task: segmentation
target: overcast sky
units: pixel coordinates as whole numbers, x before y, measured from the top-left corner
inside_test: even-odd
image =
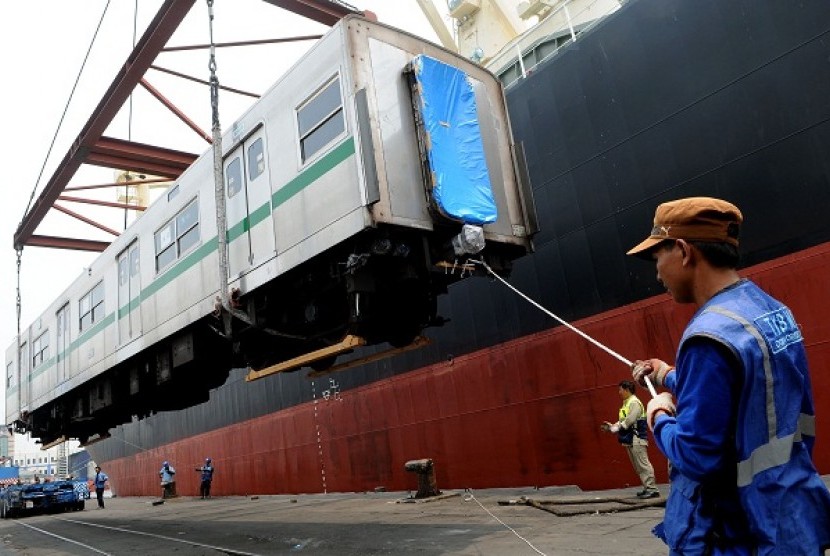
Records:
[[[79,3],[62,0],[30,0],[5,4],[0,23],[0,57],[3,74],[0,92],[0,153],[3,171],[3,195],[0,212],[0,354],[13,344],[17,331],[16,302],[17,269],[13,238],[37,183],[36,199],[133,47],[135,25],[139,38],[161,4],[161,0],[112,0],[85,0]],[[28,327],[70,284],[98,254],[32,247],[23,250],[21,274],[22,328]],[[258,0],[214,0],[214,36],[217,43],[325,33],[327,28]],[[133,97],[132,117],[125,106],[104,135],[199,153],[210,146],[139,87]],[[308,41],[290,44],[218,49],[217,56],[218,75],[221,84],[260,94],[312,44]],[[210,101],[208,88],[150,70],[145,78],[210,134]],[[379,20],[438,42],[415,0],[350,0],[351,5],[377,13]],[[111,240],[112,236],[53,210],[36,230],[36,234]],[[198,0],[168,46],[203,44],[209,41],[206,1]],[[208,50],[161,53],[154,64],[207,79]],[[124,225],[124,211],[62,202],[68,208],[121,231]],[[222,92],[220,96],[220,117],[225,131],[252,101],[247,97]],[[103,184],[114,181],[113,170],[83,167],[69,185]],[[46,157],[99,21],[100,28],[48,159]],[[106,188],[96,197],[116,202],[116,191]],[[447,13],[444,0],[435,0],[440,13]],[[5,380],[0,391],[5,402]]]

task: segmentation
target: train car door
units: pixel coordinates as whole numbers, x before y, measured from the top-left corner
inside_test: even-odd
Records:
[[[29,370],[31,362],[29,356],[29,346],[28,342],[24,342],[20,347],[19,372],[18,390],[19,394],[19,408],[21,412],[28,410],[30,382],[29,377]]]
[[[68,378],[68,366],[69,348],[70,344],[69,339],[69,329],[70,321],[69,304],[67,303],[57,312],[57,339],[55,351],[56,360],[57,384],[60,384]]]
[[[228,255],[230,279],[233,280],[246,273],[274,255],[276,245],[273,227],[270,216],[271,212],[269,174],[265,145],[265,134],[261,127],[235,149],[225,160],[225,174],[227,197],[226,213],[228,221],[229,251]]]
[[[141,335],[140,276],[139,251],[137,242],[134,242],[118,256],[118,319],[119,343],[123,344]]]

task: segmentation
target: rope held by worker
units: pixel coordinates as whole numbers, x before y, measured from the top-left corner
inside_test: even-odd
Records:
[[[601,349],[613,357],[625,364],[630,368],[634,366],[633,362],[598,341],[569,323],[527,296],[496,273],[485,261],[471,259],[469,262],[483,266],[489,273],[524,299],[549,316],[595,346]],[[648,376],[644,376],[645,382],[652,397],[657,397],[657,392]]]

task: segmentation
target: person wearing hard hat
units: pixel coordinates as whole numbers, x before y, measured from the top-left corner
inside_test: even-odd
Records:
[[[206,499],[210,498],[210,492],[213,475],[215,470],[212,464],[211,458],[206,458],[204,465],[200,467],[195,467],[196,471],[201,472],[200,493],[202,499]]]
[[[630,380],[624,380],[618,384],[618,393],[623,403],[619,411],[619,420],[613,423],[605,421],[601,426],[601,430],[616,434],[619,442],[623,445],[636,472],[642,483],[643,490],[637,493],[637,497],[642,499],[655,498],[660,496],[659,490],[657,489],[653,467],[648,458],[647,449],[648,445],[645,409],[642,403],[635,394],[636,387],[634,382]]]
[[[163,461],[159,474],[161,480],[162,494],[162,498],[170,498],[175,496],[175,474],[176,472],[174,468],[168,461]]]
[[[676,302],[695,305],[696,310],[680,339],[675,366],[654,358],[634,362],[633,379],[643,385],[647,376],[655,386],[670,390],[657,395],[646,406],[647,421],[658,447],[671,462],[670,491],[663,521],[653,531],[670,546],[670,554],[817,555],[830,546],[830,494],[811,460],[815,436],[815,412],[802,333],[790,309],[737,273],[739,233],[743,218],[741,211],[729,202],[704,196],[664,203],[657,208],[650,236],[627,253],[655,261],[658,279]]]

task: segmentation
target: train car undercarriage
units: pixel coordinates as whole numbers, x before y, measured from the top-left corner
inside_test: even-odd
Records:
[[[85,444],[108,436],[108,431],[115,426],[162,411],[182,409],[208,400],[211,391],[225,382],[232,368],[247,367],[252,372],[297,359],[297,365],[287,364],[280,370],[295,371],[306,366],[319,373],[335,365],[338,355],[360,345],[370,346],[384,343],[404,349],[418,339],[424,328],[443,325],[445,321],[437,313],[437,299],[451,283],[482,270],[453,256],[450,241],[454,234],[449,229],[444,233],[423,233],[382,229],[373,229],[348,241],[248,293],[232,295],[233,312],[243,318],[231,317],[228,334],[221,308],[90,381],[29,413],[24,413],[14,425],[19,432],[28,431],[46,446],[72,437]],[[499,251],[481,253],[490,266],[506,274],[519,246],[498,245]],[[343,344],[344,339],[359,339],[345,349],[326,350]]]

